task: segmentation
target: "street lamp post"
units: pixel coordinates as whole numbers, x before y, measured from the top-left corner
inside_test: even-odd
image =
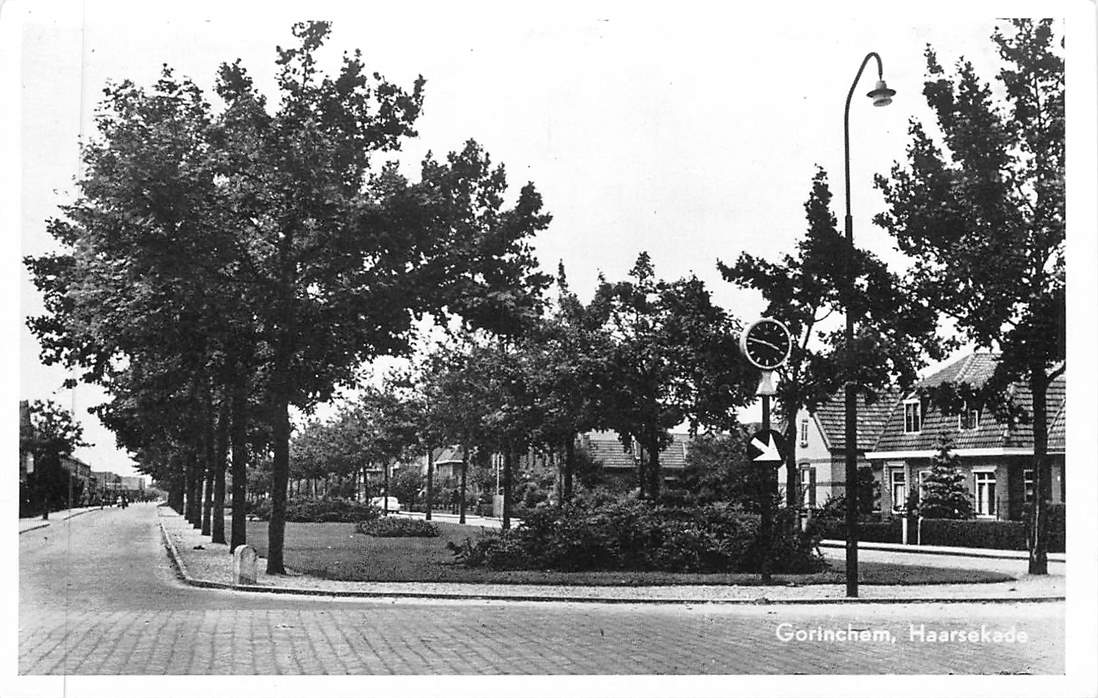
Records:
[[[846,312],[845,341],[846,346],[845,419],[844,439],[845,443],[846,541],[846,597],[858,597],[857,462],[857,389],[853,375],[854,365],[852,348],[854,340],[855,319],[852,307],[855,287],[855,272],[853,260],[853,227],[851,211],[849,114],[852,97],[864,70],[870,59],[875,59],[878,71],[878,78],[875,88],[866,95],[873,99],[874,106],[888,106],[895,91],[888,88],[883,78],[883,65],[877,52],[870,52],[863,59],[846,98],[844,113],[845,217],[845,234],[848,250],[845,307]]]

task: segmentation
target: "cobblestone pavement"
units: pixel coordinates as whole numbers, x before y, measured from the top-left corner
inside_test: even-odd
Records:
[[[481,601],[366,600],[277,596],[185,587],[175,579],[160,541],[153,507],[139,505],[78,518],[20,536],[19,670],[21,674],[467,674],[504,673],[640,674],[651,673],[722,674],[753,673],[1063,673],[1064,612],[1062,603],[803,606],[631,605]],[[910,625],[927,630],[1021,630],[1028,635],[1026,643],[912,642]],[[871,629],[889,631],[891,638],[859,642],[781,641],[778,631]]]

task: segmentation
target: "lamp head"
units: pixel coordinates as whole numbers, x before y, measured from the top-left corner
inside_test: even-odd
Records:
[[[873,99],[874,106],[886,106],[892,103],[892,98],[896,93],[896,91],[888,88],[886,84],[885,80],[881,79],[876,82],[876,87],[866,95]]]

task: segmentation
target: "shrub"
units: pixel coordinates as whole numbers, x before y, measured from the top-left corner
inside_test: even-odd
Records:
[[[894,543],[902,543],[902,522],[900,518],[896,518],[889,521],[872,521],[860,520],[858,526],[859,540],[867,542]],[[845,520],[830,518],[813,518],[809,526],[810,530],[818,535],[820,539],[845,540],[846,536]],[[915,533],[913,527],[909,532],[910,540],[914,542]]]
[[[380,509],[369,504],[350,500],[335,499],[331,500],[292,500],[287,503],[286,512],[286,521],[298,523],[325,523],[330,522],[353,523],[377,519],[380,515]],[[262,520],[269,520],[271,513],[271,500],[265,499],[249,506],[249,513]]]
[[[921,525],[921,545],[932,545],[1013,550],[1026,550],[1026,526],[1023,522],[1013,521],[972,521],[941,519],[923,519]]]
[[[733,504],[712,504],[687,510],[671,508],[627,497],[613,502],[596,505],[574,504],[537,508],[516,528],[480,540],[448,545],[458,561],[469,566],[485,565],[499,569],[533,568],[566,571],[593,570],[656,570],[689,572],[756,571],[763,557],[757,541],[758,517]],[[817,541],[780,523],[775,526],[775,539],[772,546],[773,571],[799,572],[820,569],[821,559],[813,552]]]
[[[438,537],[438,528],[434,524],[425,520],[393,517],[381,517],[370,520],[359,521],[356,526],[357,531],[367,535],[379,537]]]

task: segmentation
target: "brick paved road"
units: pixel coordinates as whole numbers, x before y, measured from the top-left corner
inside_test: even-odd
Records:
[[[19,671],[24,674],[457,674],[480,673],[1059,673],[1063,671],[1063,604],[830,606],[648,606],[556,603],[348,600],[249,594],[184,587],[175,580],[160,543],[153,508],[138,505],[126,510],[105,510],[20,536]],[[927,623],[927,629],[1016,627],[1030,635],[1027,644],[930,644],[909,641],[909,622]],[[890,630],[897,642],[781,642],[775,633],[782,622],[790,629],[865,628]]]

